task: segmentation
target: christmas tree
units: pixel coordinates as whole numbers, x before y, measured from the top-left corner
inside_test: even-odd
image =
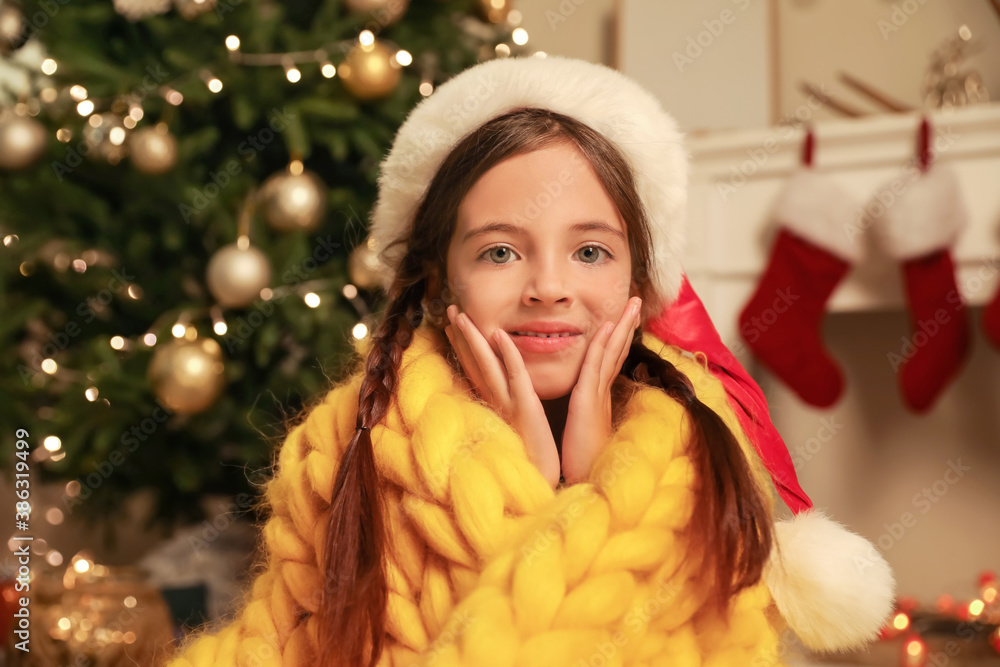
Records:
[[[516,15],[503,1],[314,0],[42,0],[17,6],[5,0],[0,5],[5,96],[0,124],[0,314],[0,345],[4,468],[18,460],[9,433],[16,427],[27,431],[25,462],[39,481],[66,482],[62,512],[107,519],[137,489],[154,487],[159,504],[154,519],[197,519],[201,494],[256,494],[289,420],[320,395],[354,360],[356,339],[363,339],[379,306],[379,268],[365,231],[380,161],[408,110],[450,76],[484,58],[509,56],[527,41]]]

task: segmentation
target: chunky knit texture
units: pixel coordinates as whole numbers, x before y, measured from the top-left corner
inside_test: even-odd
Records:
[[[455,374],[444,356],[447,344],[439,331],[425,324],[418,327],[401,363],[399,391],[385,421],[372,429],[376,462],[385,487],[389,533],[387,639],[379,666],[442,665],[550,667],[588,665],[755,667],[780,664],[778,633],[784,626],[763,583],[738,594],[729,619],[717,617],[704,602],[711,585],[695,559],[682,566],[694,497],[694,467],[686,452],[693,426],[685,409],[659,389],[642,386],[629,398],[623,420],[594,465],[588,482],[553,490],[529,460],[522,440],[495,412],[475,398],[467,381]],[[279,451],[276,473],[265,491],[272,511],[264,529],[266,559],[237,617],[222,628],[203,632],[184,645],[169,667],[252,665],[317,666],[318,608],[324,577],[321,551],[338,463],[355,430],[360,373],[336,386],[289,435]],[[646,333],[643,342],[688,375],[700,399],[719,414],[736,435],[762,486],[767,476],[742,431],[719,382],[695,360]]]

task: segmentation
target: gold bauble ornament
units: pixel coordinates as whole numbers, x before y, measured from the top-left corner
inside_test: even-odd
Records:
[[[6,2],[0,5],[0,55],[8,56],[21,47],[27,40],[30,32],[26,29],[23,12],[16,6]]]
[[[46,148],[47,141],[45,128],[41,123],[31,117],[12,114],[0,118],[0,168],[12,170],[22,169],[32,164],[43,154]]]
[[[360,14],[370,14],[380,27],[384,27],[396,22],[405,14],[409,4],[409,0],[346,0],[345,4],[350,11]]]
[[[372,45],[354,45],[337,71],[344,85],[352,95],[361,100],[373,100],[387,95],[395,89],[401,77],[401,67],[395,58],[394,52],[376,40]]]
[[[294,163],[289,169],[272,175],[264,182],[260,196],[263,203],[264,215],[269,225],[278,231],[308,231],[316,228],[326,213],[327,201],[327,187],[314,172],[302,168],[301,163]]]
[[[106,113],[88,118],[88,122],[84,125],[83,134],[85,144],[88,150],[87,155],[92,161],[102,159],[113,165],[119,163],[128,153],[128,145],[127,140],[128,132],[121,117],[113,113]]]
[[[206,281],[209,289],[219,304],[225,307],[242,307],[248,305],[258,298],[262,289],[270,286],[272,274],[270,263],[266,255],[259,249],[248,245],[243,249],[237,244],[230,244],[219,249],[209,260],[206,273]]]
[[[175,7],[185,20],[192,20],[203,14],[213,10],[216,4],[216,0],[175,0]]]
[[[223,357],[221,348],[217,341],[211,338],[202,338],[194,340],[175,339],[157,346],[148,370],[148,378],[156,395],[165,406],[171,410],[183,414],[191,414],[203,411],[215,403],[224,388],[225,382]]]
[[[145,127],[134,132],[129,140],[130,158],[135,167],[142,172],[153,175],[160,174],[170,170],[176,165],[177,157],[177,140],[169,131],[165,123],[160,123],[153,127]]]
[[[348,264],[349,275],[352,281],[356,286],[366,289],[376,289],[382,285],[382,277],[386,270],[385,265],[379,260],[378,255],[373,249],[371,239],[353,249],[349,257]]]
[[[506,22],[509,14],[513,7],[512,0],[479,0],[477,2],[480,14],[488,21],[494,24],[498,24]]]

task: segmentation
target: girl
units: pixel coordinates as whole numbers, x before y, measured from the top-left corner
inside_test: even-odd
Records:
[[[388,306],[357,371],[331,391],[287,437],[266,493],[272,514],[264,529],[267,558],[237,619],[216,633],[196,636],[172,665],[777,665],[791,639],[786,624],[810,647],[827,651],[855,647],[873,639],[890,613],[894,584],[889,568],[870,543],[813,511],[759,400],[759,390],[726,351],[685,279],[679,263],[687,166],[677,127],[651,95],[612,69],[571,59],[534,57],[483,62],[444,84],[409,115],[382,165],[371,233],[387,266]],[[791,522],[775,522],[767,475],[797,515]]]

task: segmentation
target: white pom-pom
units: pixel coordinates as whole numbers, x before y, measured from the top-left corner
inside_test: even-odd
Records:
[[[764,571],[764,578],[779,611],[789,626],[808,648],[823,652],[843,651],[861,647],[875,639],[893,611],[895,590],[894,576],[887,562],[869,541],[815,510],[799,512],[793,519],[775,523],[775,545]]]

